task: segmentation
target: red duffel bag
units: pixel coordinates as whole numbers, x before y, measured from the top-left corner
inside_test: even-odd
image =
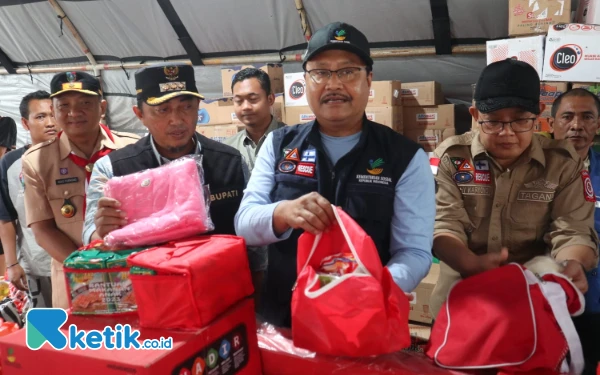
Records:
[[[382,265],[374,242],[354,220],[339,208],[333,207],[337,222],[326,232],[316,236],[306,232],[299,237],[297,258],[298,278],[292,298],[292,333],[294,345],[322,354],[355,357],[385,354],[394,352],[410,346],[408,323],[409,303],[404,293],[394,282],[389,270]],[[346,274],[321,287],[318,272],[322,259],[338,253],[352,253],[359,266],[352,273]]]
[[[131,278],[137,303],[141,327],[169,329],[198,329],[206,326],[215,318],[237,302],[253,293],[252,282],[244,238],[226,235],[212,235],[195,237],[165,244],[134,254],[128,258],[128,263],[132,266],[153,270],[155,274],[142,275],[131,273]]]

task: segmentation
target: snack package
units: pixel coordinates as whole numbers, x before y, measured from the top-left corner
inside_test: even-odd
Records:
[[[201,155],[189,155],[173,161],[160,167],[125,176],[112,178],[107,183],[104,189],[105,197],[113,198],[121,203],[121,210],[127,214],[128,224],[108,234],[104,240],[108,246],[118,246],[135,247],[158,244],[173,241],[213,230],[214,226],[209,214],[209,197],[208,188],[204,186],[204,175]]]
[[[132,286],[129,276],[129,269],[126,257],[143,249],[135,249],[112,251],[108,251],[101,244],[95,243],[88,247],[73,253],[66,259],[63,266],[66,280],[72,314],[85,315],[96,315],[115,314],[135,312],[137,308]]]
[[[351,253],[340,253],[333,255],[324,257],[321,262],[320,267],[317,271],[321,288],[322,287],[330,283],[341,276],[352,273],[358,268],[358,264],[353,254]]]

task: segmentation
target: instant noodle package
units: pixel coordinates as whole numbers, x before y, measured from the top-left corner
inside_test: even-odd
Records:
[[[129,269],[126,257],[142,249],[135,249],[112,251],[104,251],[98,247],[72,253],[64,262],[64,271],[72,314],[86,315],[91,314],[110,314],[129,313],[138,310],[131,282],[129,276]]]

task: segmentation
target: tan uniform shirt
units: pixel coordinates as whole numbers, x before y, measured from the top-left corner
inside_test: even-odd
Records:
[[[82,236],[84,216],[83,212],[86,187],[86,173],[85,169],[76,165],[68,156],[72,152],[84,158],[86,156],[70,142],[67,136],[63,133],[59,139],[56,138],[30,148],[23,157],[23,175],[25,186],[25,204],[27,225],[46,220],[54,219],[58,229],[65,233],[78,247],[82,245]],[[62,264],[52,259],[52,281],[53,307],[68,308],[68,300],[66,294],[65,282],[62,270]],[[115,150],[137,141],[139,137],[133,134],[113,132],[114,143],[101,128],[102,133],[94,149],[95,152],[105,147]],[[67,201],[76,208],[76,212],[73,217],[67,218],[61,214],[61,209]]]
[[[437,186],[436,203],[437,211],[433,237],[446,233],[452,234],[462,240],[469,249],[479,255],[488,252],[500,252],[503,246],[509,249],[509,262],[523,263],[535,256],[549,253],[554,257],[565,247],[573,245],[585,245],[597,250],[598,239],[593,226],[594,202],[586,200],[583,175],[584,164],[568,142],[548,139],[534,134],[531,146],[513,167],[503,170],[486,152],[476,131],[453,137],[442,143],[435,151],[435,156],[441,159],[436,177]],[[437,314],[452,284],[461,276],[442,261],[440,277],[430,301],[433,314]]]
[[[273,116],[272,120],[263,137],[256,143],[250,138],[246,130],[241,131],[229,138],[225,139],[224,143],[237,149],[241,154],[248,168],[249,173],[251,173],[254,167],[257,155],[268,134],[277,129],[285,126],[285,124],[280,122]]]

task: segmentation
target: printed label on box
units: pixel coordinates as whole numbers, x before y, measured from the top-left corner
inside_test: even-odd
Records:
[[[418,96],[419,90],[420,89],[402,89],[402,96]]]
[[[417,121],[437,121],[438,119],[438,114],[436,113],[418,113],[416,117]]]
[[[241,371],[247,364],[249,360],[249,351],[247,337],[246,326],[241,324],[199,351],[194,355],[190,357],[180,365],[174,368],[171,375],[192,374],[213,375],[217,374],[222,375],[232,375]]]
[[[312,121],[316,119],[316,116],[313,114],[300,114],[300,121]]]
[[[366,113],[366,116],[369,121],[376,121],[375,119],[376,117],[374,113]]]

